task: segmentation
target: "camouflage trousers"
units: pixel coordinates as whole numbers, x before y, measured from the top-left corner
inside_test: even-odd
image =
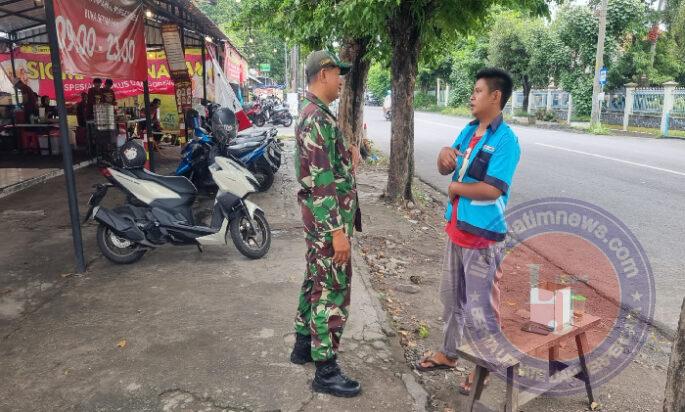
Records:
[[[307,249],[306,256],[306,267],[304,281],[300,292],[295,325],[296,332],[302,335],[311,336],[311,354],[314,361],[322,361],[330,359],[336,355],[346,321],[348,317],[348,308],[350,301],[350,291],[352,271],[351,260],[345,265],[336,265],[332,260],[333,252],[331,239],[318,239],[307,235],[306,242]]]

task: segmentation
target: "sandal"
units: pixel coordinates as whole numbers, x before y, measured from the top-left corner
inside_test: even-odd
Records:
[[[472,379],[472,374],[470,374],[466,377],[465,381],[460,384],[459,385],[459,393],[463,395],[468,396],[470,395],[471,387],[472,387],[474,383],[471,379]],[[487,387],[490,381],[490,377],[486,377],[484,381],[483,386],[484,388]]]
[[[435,358],[436,353],[429,351],[420,359],[415,364],[415,369],[421,372],[427,372],[437,370],[453,370],[456,366],[456,362],[452,365],[447,364],[443,363],[439,363]],[[431,366],[424,366],[422,365],[427,363]]]

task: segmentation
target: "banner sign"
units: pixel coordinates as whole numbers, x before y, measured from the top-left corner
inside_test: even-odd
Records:
[[[135,0],[55,0],[56,29],[64,72],[75,73],[88,76],[142,81],[146,79],[146,46],[144,32],[143,2]]]
[[[185,56],[180,37],[179,27],[174,24],[162,24],[162,37],[167,61],[174,84],[178,113],[183,113],[188,109],[192,108],[192,103],[193,89],[191,80],[185,64]]]
[[[228,41],[225,45],[225,63],[224,72],[229,82],[241,85],[247,80],[248,65],[246,61],[232,45]]]
[[[47,45],[33,45],[31,46],[22,46],[14,50],[16,76],[41,96],[46,95],[53,100],[57,97],[54,88],[50,50]],[[173,82],[164,51],[152,51],[147,53],[147,70],[150,92],[152,94],[175,95],[174,82]],[[185,53],[186,59],[185,65],[192,82],[193,94],[197,96],[202,96],[202,72],[201,49],[197,48],[188,48]],[[92,85],[92,78],[64,71],[63,76],[65,91],[65,98],[67,102],[76,102],[80,100],[80,92],[86,92]],[[141,81],[129,80],[115,80],[113,88],[118,99],[143,94],[143,86]],[[216,62],[214,64],[210,55],[206,56],[208,100],[214,101],[216,88],[214,83]],[[0,54],[0,67],[6,73],[8,78],[12,78],[11,58],[9,53]],[[13,89],[3,91],[13,94]]]

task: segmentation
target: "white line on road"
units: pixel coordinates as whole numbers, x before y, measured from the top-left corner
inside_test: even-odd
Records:
[[[664,168],[654,166],[646,164],[634,162],[617,158],[596,154],[562,147],[541,143],[536,143],[534,144],[541,146],[552,148],[585,155],[603,159],[610,160],[618,162],[635,166],[647,168],[660,171],[674,174],[682,176],[685,176],[685,172],[682,172]]]

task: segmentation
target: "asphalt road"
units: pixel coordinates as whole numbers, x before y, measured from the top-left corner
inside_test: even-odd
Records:
[[[599,136],[520,126],[513,126],[522,147],[522,158],[513,183],[509,207],[530,200],[551,197],[567,197],[592,203],[608,211],[622,221],[636,236],[646,252],[654,274],[656,289],[655,319],[671,328],[676,327],[685,291],[685,243],[682,238],[685,227],[685,141],[673,139],[659,139],[619,136]],[[436,157],[440,148],[450,144],[469,119],[418,112],[415,115],[415,151],[416,173],[423,180],[445,191],[451,178],[439,175],[436,168]],[[384,120],[380,107],[366,107],[364,118],[368,128],[368,136],[386,153],[390,152],[390,122]]]

